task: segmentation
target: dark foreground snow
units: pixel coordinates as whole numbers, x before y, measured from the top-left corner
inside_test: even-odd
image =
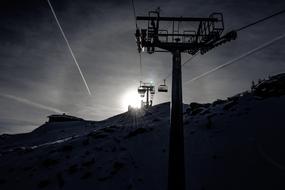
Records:
[[[58,123],[47,123],[30,133],[18,135],[0,135],[0,189],[80,189],[113,190],[123,189],[150,190],[167,190],[167,169],[169,125],[169,102],[152,107],[147,111],[130,111],[100,122],[82,121]],[[217,101],[212,104],[191,104],[191,108],[185,104],[184,123],[185,135],[186,175],[187,189],[196,190],[220,190],[227,189],[240,190],[264,189],[285,190],[285,134],[284,115],[285,99],[284,95],[260,97],[253,93],[247,93],[230,98],[224,101]]]

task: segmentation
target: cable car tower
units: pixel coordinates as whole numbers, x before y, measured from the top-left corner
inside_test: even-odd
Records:
[[[172,86],[171,109],[171,119],[169,147],[168,185],[168,190],[185,190],[184,143],[182,101],[182,90],[181,67],[181,53],[187,53],[193,55],[197,53],[203,54],[217,46],[229,41],[236,39],[237,35],[235,31],[230,32],[222,36],[224,29],[223,13],[213,13],[207,18],[179,17],[160,17],[160,9],[158,8],[157,10],[149,12],[147,16],[136,16],[136,22],[142,22],[144,28],[137,27],[135,35],[139,53],[144,52],[151,54],[155,52],[168,52],[172,53]],[[166,23],[170,23],[172,25],[171,29],[165,29],[160,26]],[[163,87],[159,89],[163,92]]]
[[[140,94],[141,98],[144,98],[146,95],[146,99],[144,102],[142,99],[141,104],[141,108],[148,108],[152,106],[153,99],[155,92],[155,87],[153,83],[151,82],[147,83],[140,81],[140,86],[138,88],[138,93]]]

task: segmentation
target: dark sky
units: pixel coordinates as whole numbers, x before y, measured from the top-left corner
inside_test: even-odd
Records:
[[[89,0],[51,0],[59,19],[81,67],[92,93],[90,98],[48,6],[46,0],[1,0],[0,7],[0,111],[0,133],[10,133],[30,131],[45,121],[47,115],[62,112],[93,120],[100,120],[125,111],[126,107],[122,104],[122,100],[126,93],[137,89],[139,78],[139,65],[134,36],[135,29],[130,0],[107,0],[103,1]],[[184,86],[183,93],[184,104],[194,101],[203,102],[209,102],[218,98],[222,99],[248,89],[252,80],[280,73],[285,71],[284,57],[285,51],[285,38],[271,46],[246,58],[241,60],[235,64],[193,83]],[[183,16],[206,17],[213,12],[223,12],[226,31],[234,29],[276,12],[285,8],[285,0],[202,0],[177,0],[141,1],[135,0],[137,15],[143,15],[159,6],[162,10],[161,16]],[[239,33],[237,40],[215,49],[203,56],[198,56],[189,64],[183,68],[183,81],[186,81],[252,49],[280,35],[285,33],[285,16],[281,15]],[[143,70],[143,80],[148,81],[153,80],[157,85],[169,73],[171,66],[171,54],[157,53],[151,55],[143,54],[142,58]],[[170,94],[156,94],[154,104],[169,101]],[[190,55],[183,55],[183,60],[187,59]],[[166,83],[171,84],[171,79]]]

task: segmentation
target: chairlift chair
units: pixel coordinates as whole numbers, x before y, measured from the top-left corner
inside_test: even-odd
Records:
[[[144,95],[146,91],[146,89],[141,86],[138,88],[138,92],[140,95]]]
[[[166,81],[164,78],[164,84],[160,85],[159,84],[158,91],[159,92],[168,92],[168,86],[166,85]]]
[[[153,95],[155,94],[155,87],[153,86],[150,90],[150,94]]]

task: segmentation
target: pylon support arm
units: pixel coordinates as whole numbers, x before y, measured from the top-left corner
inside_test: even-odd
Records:
[[[136,19],[138,21],[146,21],[143,25],[144,28],[137,27],[135,35],[139,52],[145,51],[151,54],[152,53],[164,50],[172,52],[176,50],[193,55],[200,51],[202,54],[217,46],[230,40],[235,38],[236,35],[230,35],[222,36],[224,28],[223,15],[222,13],[215,12],[204,18],[198,17],[161,17],[159,10],[157,11],[149,11],[148,16],[137,16]],[[161,25],[162,21],[167,25],[169,21],[172,26],[172,29],[166,29],[161,27],[164,25]],[[191,28],[189,25],[190,22]]]
[[[206,21],[215,22],[219,20],[216,18],[203,18],[187,17],[159,17],[159,21],[176,21],[180,22],[185,21],[197,22]],[[156,20],[157,18],[157,17],[141,16],[137,16],[136,19],[138,20],[142,20],[147,21]]]

